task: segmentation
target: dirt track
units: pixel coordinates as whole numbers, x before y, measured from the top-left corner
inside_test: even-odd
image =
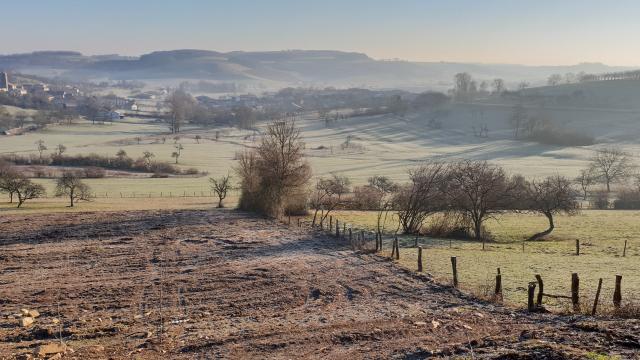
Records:
[[[640,320],[610,321],[548,315],[530,315],[469,298],[448,287],[432,283],[429,278],[404,271],[387,260],[374,255],[356,254],[334,239],[231,211],[169,211],[163,212],[91,213],[30,216],[5,216],[0,218],[0,359],[33,352],[37,344],[53,342],[60,332],[73,351],[62,358],[139,358],[150,359],[173,358],[390,358],[417,359],[431,356],[448,357],[519,359],[585,358],[589,352],[619,354],[623,359],[640,357]],[[42,314],[30,328],[21,328],[17,316],[21,308],[36,309]],[[62,329],[52,323],[54,317],[62,320]]]

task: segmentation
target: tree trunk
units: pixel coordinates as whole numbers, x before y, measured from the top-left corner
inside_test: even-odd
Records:
[[[219,198],[218,208],[223,208],[223,199],[221,198]]]
[[[70,207],[74,207],[74,194],[73,189],[70,193]]]
[[[547,213],[544,215],[548,218],[549,224],[549,228],[546,230],[533,235],[529,238],[528,237],[527,241],[533,241],[538,240],[548,235],[554,230],[554,226],[553,217],[551,213]]]

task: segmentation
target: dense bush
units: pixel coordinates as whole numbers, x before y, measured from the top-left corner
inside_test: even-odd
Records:
[[[67,167],[80,167],[91,168],[90,173],[87,177],[104,177],[104,173],[100,174],[95,168],[107,169],[129,171],[174,174],[183,174],[179,168],[166,162],[153,162],[149,164],[142,158],[135,160],[127,156],[121,156],[113,157],[95,154],[81,155],[56,155],[39,157],[33,154],[25,156],[21,155],[7,155],[0,157],[4,161],[12,163],[16,165],[45,165]],[[195,175],[199,173],[197,169],[192,168],[186,170],[184,174]]]

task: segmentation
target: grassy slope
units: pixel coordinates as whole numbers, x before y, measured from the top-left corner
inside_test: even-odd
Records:
[[[571,217],[561,216],[556,219],[557,228],[548,240],[536,242],[526,242],[524,254],[522,248],[523,239],[546,226],[545,219],[535,215],[513,214],[503,215],[487,223],[487,227],[496,238],[495,242],[489,243],[486,251],[482,251],[479,243],[471,241],[425,238],[420,239],[420,245],[425,248],[425,270],[444,282],[451,282],[451,271],[450,256],[457,256],[460,282],[462,287],[475,292],[492,291],[497,267],[501,268],[506,301],[523,304],[526,299],[525,289],[528,282],[534,280],[534,274],[541,274],[545,282],[545,292],[552,294],[569,295],[571,273],[577,272],[582,280],[584,302],[591,301],[598,278],[603,277],[603,304],[611,304],[615,274],[623,274],[623,289],[626,298],[640,301],[640,274],[636,271],[640,265],[640,211],[585,211],[580,215]],[[345,211],[335,214],[339,219],[360,228],[375,229],[375,213]],[[415,238],[403,238],[400,264],[415,271],[417,260],[417,250],[413,247]],[[581,256],[575,256],[575,239],[581,240]],[[627,256],[622,258],[624,240],[628,241]],[[386,255],[391,249],[391,240],[387,240],[384,245]],[[555,304],[566,305],[566,301],[550,301]]]

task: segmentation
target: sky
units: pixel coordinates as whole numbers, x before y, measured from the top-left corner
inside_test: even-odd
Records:
[[[261,51],[296,49],[337,50],[363,52],[376,59],[396,58],[414,61],[439,61],[493,63],[513,63],[533,65],[567,65],[585,62],[600,62],[612,65],[640,65],[640,22],[637,17],[640,12],[640,1],[630,0],[313,0],[1,0],[3,28],[0,32],[0,54],[29,52],[39,50],[73,50],[88,54],[111,54],[138,55],[158,50],[189,49]]]

